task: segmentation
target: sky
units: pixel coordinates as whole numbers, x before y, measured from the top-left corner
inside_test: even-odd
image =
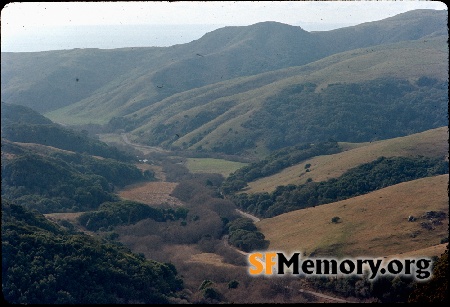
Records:
[[[438,1],[404,1],[233,1],[190,1],[168,2],[143,1],[117,2],[10,2],[3,7],[1,13],[1,25],[2,51],[33,51],[58,49],[96,47],[117,48],[139,43],[144,46],[161,46],[187,42],[200,38],[203,34],[224,26],[244,26],[264,21],[275,21],[301,27],[308,31],[324,31],[379,20],[415,9],[424,9],[447,10],[446,3]],[[115,26],[119,31],[108,31],[106,26]],[[169,29],[162,35],[155,35],[156,31],[161,33],[162,29]],[[137,30],[136,26],[140,26],[142,31]]]

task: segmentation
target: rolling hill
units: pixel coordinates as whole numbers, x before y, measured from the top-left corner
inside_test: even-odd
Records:
[[[205,294],[199,285],[212,284],[226,303],[239,293],[248,301],[255,297],[270,302],[276,294],[284,302],[294,301],[300,293],[289,283],[251,278],[244,271],[245,260],[228,245],[251,249],[255,240],[271,243],[268,249],[286,252],[300,251],[305,256],[373,256],[378,257],[439,256],[448,240],[448,43],[446,11],[416,10],[378,21],[325,32],[307,32],[300,28],[269,21],[245,27],[227,27],[210,32],[192,43],[161,48],[81,49],[28,53],[2,53],[1,89],[2,107],[2,202],[7,224],[1,236],[7,250],[7,294],[20,302],[167,302],[181,286],[175,267],[185,282],[186,289],[174,302],[202,302]],[[128,146],[139,143],[166,149],[144,153],[150,164],[133,165],[134,158],[66,126],[87,124],[102,125],[104,139],[121,137]],[[241,193],[223,189],[232,172],[246,164],[219,159],[239,155],[235,160],[264,162],[258,177]],[[72,231],[77,223],[105,239],[106,246],[48,223],[27,209],[39,211]],[[412,290],[396,280],[386,286],[389,296]],[[262,218],[255,223],[238,219],[237,207]],[[135,256],[112,248],[123,244],[141,254]],[[370,297],[375,286],[359,284],[358,291]],[[87,253],[70,253],[60,242],[82,248]],[[253,231],[230,231],[236,221]],[[110,287],[106,281],[116,278],[130,282]],[[67,271],[53,273],[55,259]],[[30,289],[51,294],[38,300]],[[170,261],[171,265],[143,261],[147,258]],[[152,182],[156,169],[160,179],[174,182]],[[72,266],[88,268],[81,276]],[[63,287],[65,274],[70,277],[70,287]],[[349,296],[348,285],[335,283]],[[91,274],[104,278],[95,286]],[[41,261],[52,275],[43,274]],[[26,244],[17,245],[19,235]],[[85,281],[88,287],[72,284]],[[23,287],[23,277],[30,282]]]
[[[417,250],[440,244],[440,240],[448,237],[448,175],[441,175],[402,183],[346,200],[291,212],[272,218],[262,220],[257,223],[258,228],[270,242],[269,249],[287,252],[300,251],[307,254],[322,255],[338,257],[343,256],[385,256]],[[438,222],[425,214],[430,211],[443,212],[447,215]],[[336,216],[340,218],[340,223],[332,223],[331,219]],[[412,223],[408,221],[408,216],[413,216],[418,219]]]
[[[80,107],[98,100],[95,104],[107,104],[111,106],[120,102],[122,107],[128,104],[137,104],[134,108],[155,102],[176,93],[241,76],[247,76],[287,67],[303,65],[332,54],[352,49],[394,42],[417,39],[432,35],[445,34],[446,16],[445,11],[419,10],[392,17],[385,20],[329,32],[309,33],[300,28],[273,22],[260,23],[245,27],[225,27],[206,34],[201,38],[190,43],[161,48],[126,48],[113,50],[81,49],[32,53],[2,53],[2,101],[26,105],[41,112],[51,111],[78,102]],[[123,108],[116,110],[119,115]]]
[[[340,141],[368,141],[406,135],[446,125],[447,95],[446,44],[442,37],[431,40],[425,44],[421,41],[402,43],[376,48],[361,49],[329,57],[307,65],[216,84],[175,95],[122,118],[117,127],[132,131],[139,142],[176,148],[201,149],[212,151],[233,152],[245,151],[249,154],[261,147],[270,149],[326,138],[334,138]],[[359,135],[351,133],[370,123],[371,135],[364,131]],[[350,94],[354,88],[360,89],[365,96],[356,98]],[[431,77],[433,85],[423,87],[417,85]],[[294,127],[295,134],[287,134],[289,127]],[[419,112],[415,107],[425,108],[427,112]],[[428,127],[423,126],[421,121],[427,121]],[[396,88],[389,92],[389,84]],[[329,84],[337,84],[333,87],[325,87]],[[434,117],[424,119],[426,114]],[[411,105],[411,99],[418,103]],[[353,121],[352,126],[345,121]],[[432,127],[431,123],[440,125]]]
[[[415,156],[420,155],[428,157],[439,157],[448,156],[448,127],[442,127],[407,136],[369,143],[351,144],[341,144],[341,146],[349,148],[348,150],[334,154],[317,156],[297,164],[284,169],[276,174],[250,182],[245,190],[246,193],[273,192],[277,186],[292,184],[304,184],[310,178],[314,181],[318,182],[327,180],[338,177],[348,170],[361,164],[370,162],[382,156],[388,157],[399,156]],[[305,165],[310,164],[307,171]]]
[[[115,187],[120,187],[128,184],[154,179],[153,173],[149,170],[143,172],[130,162],[133,158],[117,149],[84,134],[59,125],[52,122],[40,114],[27,107],[2,103],[1,107],[2,133],[1,143],[2,183],[2,198],[11,200],[28,208],[36,209],[42,213],[76,211],[92,209],[105,201],[110,201],[116,198],[112,193]]]
[[[112,50],[82,49],[33,53],[2,53],[2,101],[25,105],[44,113],[54,121],[68,124],[105,123],[111,129],[131,131],[138,142],[170,148],[238,153],[250,155],[264,154],[271,150],[301,142],[308,142],[340,136],[339,141],[361,142],[401,136],[443,126],[447,120],[440,115],[446,110],[448,75],[448,55],[445,11],[416,10],[378,21],[326,32],[307,32],[300,28],[273,22],[265,22],[243,27],[227,27],[213,31],[190,43],[161,48],[127,48]],[[350,93],[356,88],[368,94],[358,102]],[[355,112],[361,122],[350,123],[349,112]],[[371,124],[372,133],[361,129],[362,124]],[[295,123],[295,132],[285,130]],[[291,117],[287,117],[283,109],[288,109]],[[362,116],[364,111],[371,111],[366,117]],[[385,85],[394,82],[393,89]],[[331,119],[325,114],[337,114]],[[407,101],[416,101],[413,106]],[[386,108],[394,103],[395,108]],[[277,111],[285,114],[281,118]]]
[[[85,153],[102,157],[123,160],[131,160],[131,156],[120,151],[116,147],[109,146],[105,143],[90,137],[86,133],[75,131],[69,128],[54,123],[44,116],[28,107],[10,104],[1,102],[1,122],[2,144],[4,139],[14,142],[19,142],[33,144],[38,144],[81,153]]]

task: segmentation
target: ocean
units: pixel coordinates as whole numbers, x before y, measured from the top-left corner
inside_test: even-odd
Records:
[[[223,25],[209,25],[110,25],[88,26],[70,26],[37,28],[19,32],[12,35],[5,35],[2,30],[1,41],[1,52],[35,52],[53,50],[61,50],[79,48],[88,48],[111,49],[127,47],[164,47],[191,42],[200,38],[205,34],[219,28],[223,27]]]

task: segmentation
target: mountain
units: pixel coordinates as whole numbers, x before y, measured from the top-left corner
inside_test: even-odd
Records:
[[[179,148],[202,149],[235,153],[244,150],[267,147],[274,149],[304,141],[315,141],[319,138],[334,138],[340,141],[359,142],[401,136],[438,127],[446,124],[447,100],[447,45],[443,36],[426,41],[411,41],[365,49],[360,49],[338,54],[310,64],[222,82],[178,94],[148,106],[127,116],[116,118],[110,122],[113,127],[133,132],[138,141],[153,145],[174,146]],[[289,108],[290,112],[282,112],[283,108]],[[296,134],[288,136],[286,130]],[[293,124],[296,129],[289,129]],[[326,86],[335,83],[334,87]]]
[[[244,75],[249,75],[278,68],[291,66],[293,60],[297,66],[319,58],[316,51],[322,49],[320,43],[314,42],[309,33],[299,28],[276,23],[262,23],[247,27],[229,27],[217,30],[207,34],[200,39],[187,44],[158,48],[128,48],[112,50],[80,49],[65,51],[55,51],[35,53],[2,53],[2,101],[27,105],[41,112],[48,112],[77,102],[79,108],[85,108],[94,103],[108,104],[108,108],[119,107],[114,112],[108,111],[113,115],[121,115],[182,91]],[[312,41],[297,51],[296,45],[288,44],[289,41]],[[297,55],[286,63],[286,58],[283,53],[292,53],[295,49]],[[265,42],[267,30],[275,37],[282,38]],[[280,44],[285,45],[284,51],[279,48]],[[249,57],[254,60],[248,62]]]
[[[192,149],[199,147],[219,150],[223,150],[224,144],[206,144],[216,141],[209,139],[199,140],[217,128],[213,125],[194,131],[214,119],[220,117],[222,128],[236,127],[269,95],[281,92],[286,87],[275,82],[297,82],[289,78],[309,78],[320,89],[334,80],[352,82],[374,77],[369,74],[381,76],[391,75],[418,79],[423,76],[446,80],[447,54],[446,11],[416,10],[383,20],[325,32],[307,32],[300,28],[273,22],[265,22],[243,27],[227,27],[213,31],[190,43],[159,48],[127,48],[111,50],[81,49],[32,53],[2,53],[2,101],[29,106],[36,110],[47,114],[54,121],[69,124],[94,123],[107,124],[112,118],[116,128],[118,123],[126,128],[144,130],[155,126],[155,113],[149,118],[139,114],[158,111],[158,115],[180,112],[171,106],[175,101],[185,100],[194,96],[224,98],[209,107],[199,100],[190,102],[193,109],[183,115],[200,117],[202,122],[190,123],[183,119],[161,119],[157,125],[162,129],[172,121],[182,123],[183,132],[167,135],[158,134],[141,137],[138,130],[132,132],[143,142],[167,146],[171,145],[180,146],[184,142]],[[171,140],[174,134],[190,136],[181,140]],[[224,130],[210,134],[224,137]],[[251,144],[242,144],[243,149],[248,149]],[[239,122],[223,124],[231,119]],[[245,91],[247,95],[234,98],[236,94],[242,95]],[[200,109],[206,112],[206,118],[200,113]],[[248,105],[242,105],[242,100],[246,101]],[[247,100],[254,100],[249,106]]]

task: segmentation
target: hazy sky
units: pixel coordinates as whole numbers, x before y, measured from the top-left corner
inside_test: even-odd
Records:
[[[382,19],[415,9],[428,9],[447,10],[446,3],[438,1],[417,1],[260,1],[237,1],[233,2],[209,1],[201,2],[191,1],[169,2],[54,2],[12,2],[3,7],[1,14],[1,30],[2,42],[11,45],[14,38],[30,36],[37,36],[46,32],[50,28],[66,26],[97,25],[183,25],[191,24],[216,25],[216,28],[228,25],[244,26],[264,21],[276,21],[292,25],[300,26],[308,31],[325,30],[363,23]],[[45,44],[45,39],[40,40]]]

